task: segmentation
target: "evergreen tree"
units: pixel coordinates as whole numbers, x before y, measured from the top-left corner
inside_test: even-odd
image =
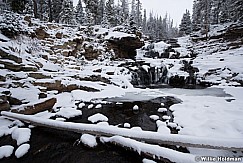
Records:
[[[87,9],[88,7],[89,12],[91,15],[89,16],[93,17],[94,21],[94,24],[97,24],[98,22],[97,15],[98,17],[98,9],[99,1],[97,0],[84,0],[84,2],[86,6]]]
[[[185,34],[187,35],[191,33],[191,28],[192,30],[191,23],[191,19],[190,15],[189,10],[186,10],[186,13],[183,14],[183,19],[182,17],[181,23],[179,27],[179,31],[180,35],[184,35]]]
[[[60,20],[59,18],[59,23],[68,24],[74,24],[76,23],[74,17],[73,5],[73,1],[71,0],[64,0],[62,4],[62,11],[59,16]]]
[[[127,21],[129,17],[129,5],[127,0],[122,0],[121,2],[121,6],[122,12],[121,13],[122,21],[123,23]]]
[[[101,24],[102,21],[104,16],[105,10],[105,0],[100,0],[99,3],[98,8],[97,23],[97,24]]]
[[[62,10],[62,0],[53,0],[52,3],[52,11],[53,19],[55,22],[59,22],[59,16]]]
[[[25,11],[25,5],[26,7],[27,0],[11,0],[10,3],[10,4],[12,11],[19,13],[23,13],[24,9]]]
[[[83,1],[79,0],[77,5],[76,8],[76,19],[77,23],[82,24],[84,23],[84,14],[83,9],[82,2]]]
[[[108,21],[111,26],[113,26],[117,25],[116,22],[115,14],[116,14],[114,9],[115,7],[114,0],[108,0],[106,3],[106,9],[105,7],[106,12],[106,16]]]
[[[144,8],[144,13],[142,25],[142,30],[146,35],[148,33],[147,22],[146,8],[145,10]]]

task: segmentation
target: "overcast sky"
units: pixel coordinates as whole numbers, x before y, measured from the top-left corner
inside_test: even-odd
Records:
[[[155,15],[156,14],[160,15],[164,17],[166,13],[167,12],[174,21],[174,27],[177,23],[177,27],[179,25],[182,17],[186,10],[187,8],[192,14],[192,8],[193,0],[141,0],[143,9],[146,9],[147,11],[147,16],[152,9]],[[78,0],[73,0],[74,2],[75,7],[76,5]],[[129,0],[130,3],[131,0]]]

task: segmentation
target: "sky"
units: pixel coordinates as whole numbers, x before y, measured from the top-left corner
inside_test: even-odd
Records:
[[[173,20],[174,20],[174,26],[179,26],[180,23],[183,15],[186,11],[187,8],[192,14],[192,8],[193,0],[141,0],[143,9],[146,9],[147,11],[147,15],[149,15],[149,12],[152,11],[156,15],[161,15],[163,18],[167,12]],[[75,7],[76,5],[78,0],[73,0],[74,4]],[[131,2],[131,0],[128,1]]]

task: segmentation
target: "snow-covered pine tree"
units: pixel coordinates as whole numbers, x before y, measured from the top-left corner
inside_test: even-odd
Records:
[[[231,21],[239,21],[237,20],[243,21],[243,1],[241,0],[231,0],[230,9],[229,9]]]
[[[136,8],[135,17],[135,21],[138,27],[140,28],[142,25],[142,11],[141,13],[142,9],[142,5],[140,1],[141,0],[137,0],[136,6],[135,10]]]
[[[77,5],[76,8],[76,15],[75,13],[76,18],[76,22],[79,24],[83,24],[84,22],[84,13],[83,9],[82,2],[83,1],[79,0]]]
[[[144,34],[148,34],[147,21],[146,9],[144,9],[144,12],[142,24],[142,30]]]
[[[187,11],[183,14],[183,17],[181,21],[181,24],[179,26],[179,34],[182,35],[187,35],[191,33],[192,26],[191,23],[191,19],[189,10],[185,10]]]
[[[116,20],[115,16],[116,14],[114,9],[115,7],[114,0],[108,0],[106,3],[106,9],[105,7],[107,19],[109,23],[111,26],[115,26],[116,24]]]
[[[52,11],[53,19],[55,22],[59,22],[59,16],[62,10],[62,0],[53,0],[52,3]]]
[[[110,26],[109,22],[107,18],[106,10],[104,10],[104,13],[102,18],[101,25],[103,28],[109,28]]]
[[[90,13],[91,14],[93,15],[91,16],[90,14],[91,18],[92,16],[94,20],[94,24],[97,24],[98,22],[97,18],[98,14],[98,9],[99,1],[97,0],[84,0],[84,2]]]
[[[10,3],[11,9],[13,12],[22,13],[23,13],[24,9],[25,11],[25,6],[27,2],[27,0],[11,0]]]
[[[101,24],[102,20],[104,16],[105,10],[105,0],[100,0],[99,3],[98,7],[97,20],[97,24]]]
[[[122,10],[121,12],[122,22],[124,25],[125,21],[126,23],[129,18],[129,5],[127,0],[121,0],[121,8]]]
[[[73,5],[73,1],[71,0],[63,0],[62,7],[62,11],[59,16],[59,23],[68,24],[76,24],[74,16]]]

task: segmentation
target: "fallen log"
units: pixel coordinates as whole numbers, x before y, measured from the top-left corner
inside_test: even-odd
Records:
[[[79,133],[83,133],[95,135],[102,137],[102,136],[107,137],[117,136],[117,135],[129,138],[154,144],[165,144],[186,147],[193,147],[197,148],[216,149],[223,150],[238,151],[243,151],[243,139],[224,139],[216,138],[200,137],[184,135],[172,134],[167,135],[156,132],[146,131],[139,131],[123,128],[119,128],[115,126],[106,126],[90,124],[75,123],[69,122],[62,122],[49,119],[45,119],[33,116],[34,115],[24,115],[3,111],[0,113],[4,116],[22,121],[28,122],[35,126],[39,126],[51,128],[61,130],[69,131]]]
[[[188,153],[184,153],[180,152],[170,149],[162,147],[157,145],[153,145],[140,142],[137,141],[132,139],[126,138],[119,136],[113,136],[115,137],[108,138],[102,137],[100,138],[101,142],[106,143],[110,143],[124,148],[129,150],[134,151],[141,155],[143,155],[152,159],[158,160],[163,162],[167,162],[186,163],[194,163],[195,161],[196,156]]]

